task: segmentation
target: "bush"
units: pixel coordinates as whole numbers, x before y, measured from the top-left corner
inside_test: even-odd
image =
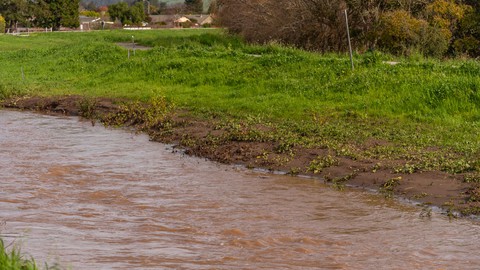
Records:
[[[449,39],[443,32],[441,28],[429,25],[427,21],[413,17],[411,14],[404,10],[395,10],[383,14],[380,19],[381,31],[379,34],[379,46],[385,51],[399,55],[409,55],[417,51],[425,55],[431,56],[440,57],[447,51],[449,44]]]
[[[472,56],[479,56],[480,54],[480,40],[477,39],[471,36],[467,37],[455,40],[454,44],[453,45],[454,49],[457,54],[466,54]]]
[[[0,14],[0,33],[3,33],[1,34],[5,33],[6,22],[5,21],[4,16],[3,18]]]
[[[469,56],[476,57],[480,56],[480,9],[477,11],[471,10],[462,20],[460,24],[460,28],[457,39],[453,42],[453,48],[456,54],[459,55],[468,54]]]
[[[191,21],[188,21],[180,23],[180,26],[183,28],[190,28],[194,25]]]

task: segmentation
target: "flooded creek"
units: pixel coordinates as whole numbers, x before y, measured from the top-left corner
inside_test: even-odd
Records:
[[[336,191],[316,180],[268,174],[222,165],[172,152],[171,147],[149,141],[147,137],[122,130],[111,130],[72,118],[58,117],[11,111],[0,111],[0,223],[0,236],[8,243],[14,241],[20,244],[23,251],[35,257],[37,261],[57,262],[73,269],[379,269],[478,269],[480,262],[480,226],[478,222],[467,220],[451,220],[434,212],[430,218],[420,217],[420,209],[360,191]]]

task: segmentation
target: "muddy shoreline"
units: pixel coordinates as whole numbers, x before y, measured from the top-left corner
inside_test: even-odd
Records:
[[[237,164],[251,168],[256,168],[289,173],[293,175],[304,175],[323,179],[340,190],[347,185],[352,187],[377,190],[387,197],[398,197],[416,202],[420,205],[437,206],[444,210],[449,216],[479,214],[480,204],[476,199],[480,194],[480,189],[476,183],[466,183],[464,174],[453,174],[440,171],[419,171],[404,173],[394,172],[393,167],[397,164],[401,164],[402,160],[361,159],[359,160],[344,156],[334,154],[327,149],[319,147],[290,146],[284,149],[277,142],[260,139],[242,137],[241,129],[235,133],[227,126],[223,125],[213,118],[207,119],[192,116],[189,112],[177,109],[169,112],[161,121],[156,121],[154,125],[148,125],[142,119],[142,105],[136,104],[137,108],[125,106],[128,101],[103,98],[87,99],[80,96],[64,96],[60,97],[38,97],[16,98],[0,101],[0,106],[7,108],[83,117],[112,126],[130,126],[147,133],[153,141],[172,144],[183,150],[188,154],[227,164]],[[259,126],[258,129],[267,132],[275,132],[271,126]],[[124,110],[136,112],[127,115]],[[378,144],[383,142],[372,141],[371,144]]]

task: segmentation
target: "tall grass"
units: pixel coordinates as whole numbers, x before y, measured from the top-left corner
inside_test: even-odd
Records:
[[[248,45],[237,38],[224,35],[221,30],[163,30],[145,32],[109,31],[82,33],[61,33],[35,34],[28,37],[0,36],[0,98],[16,95],[51,95],[78,94],[90,96],[124,97],[139,100],[147,100],[159,94],[180,106],[199,113],[228,115],[237,118],[252,115],[279,122],[330,124],[345,129],[345,133],[355,137],[371,136],[389,139],[453,146],[463,151],[462,145],[468,145],[469,151],[478,151],[480,128],[480,62],[473,60],[398,59],[379,53],[355,55],[355,71],[350,70],[349,60],[346,55],[323,55],[270,44],[264,46]],[[133,35],[137,43],[153,47],[150,51],[138,51],[128,59],[127,50],[114,43],[131,41]],[[396,65],[384,64],[388,59],[400,62]]]

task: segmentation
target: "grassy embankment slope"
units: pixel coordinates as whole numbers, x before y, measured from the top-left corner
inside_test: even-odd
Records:
[[[391,65],[382,62],[393,58],[379,54],[355,55],[355,71],[350,70],[349,59],[342,55],[323,55],[282,47],[277,45],[257,46],[247,45],[237,39],[223,35],[220,30],[203,29],[137,32],[115,31],[110,32],[34,34],[28,37],[0,36],[0,99],[21,95],[55,95],[78,94],[90,97],[110,97],[146,101],[158,95],[164,96],[179,108],[185,108],[195,117],[229,119],[225,125],[240,132],[234,139],[245,141],[275,141],[277,153],[289,152],[294,157],[296,147],[328,149],[328,156],[310,161],[308,166],[291,168],[291,172],[321,172],[323,168],[338,164],[338,158],[378,161],[373,171],[382,167],[396,173],[409,174],[424,171],[441,171],[461,176],[473,185],[468,194],[476,194],[480,168],[480,62],[472,60],[456,60],[442,61],[417,58],[396,59],[401,64]],[[129,60],[125,49],[113,44],[117,42],[130,42],[132,34],[138,43],[154,48],[148,51],[138,51]],[[258,123],[275,128],[273,134],[266,134],[266,129],[253,130]],[[475,203],[480,199],[472,195],[467,198]]]

